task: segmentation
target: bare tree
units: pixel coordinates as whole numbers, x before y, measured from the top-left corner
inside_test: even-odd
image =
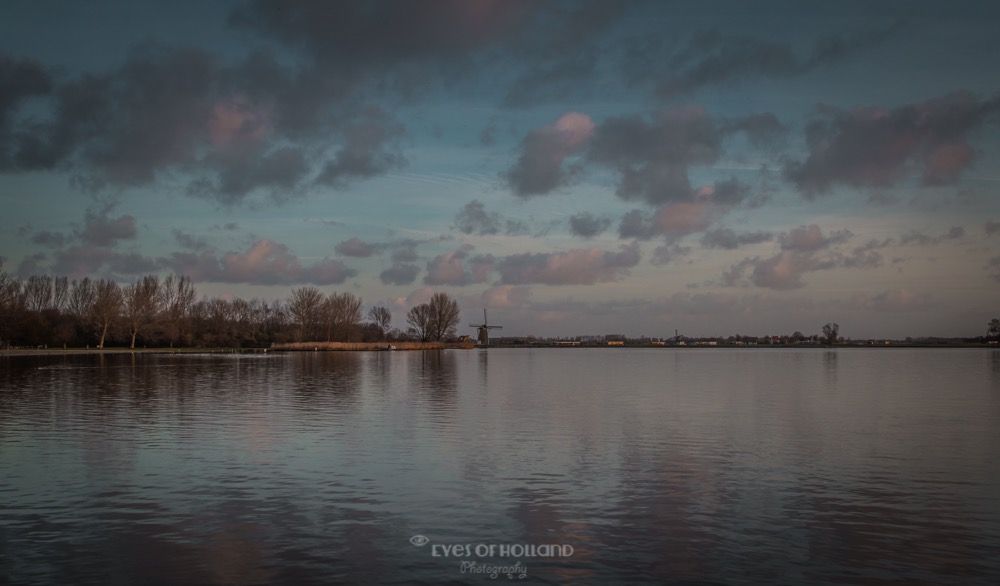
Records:
[[[1000,319],[994,317],[988,324],[988,337],[995,339],[1000,339]]]
[[[157,320],[159,312],[159,278],[153,275],[147,275],[138,281],[125,287],[122,295],[123,301],[122,306],[125,325],[130,338],[130,349],[134,349],[137,335],[153,324]]]
[[[68,302],[69,284],[68,277],[62,276],[64,277],[56,277],[53,281],[53,292],[51,306],[58,311],[62,312]]]
[[[430,332],[433,340],[438,341],[445,337],[450,337],[455,335],[456,327],[459,323],[460,311],[458,302],[445,293],[435,293],[432,297],[429,303],[431,318]]]
[[[378,330],[380,339],[384,339],[391,326],[391,312],[388,308],[381,306],[374,306],[369,311],[367,315],[368,321],[374,325]]]
[[[21,317],[24,304],[23,286],[20,280],[9,275],[3,268],[3,260],[0,256],[0,348],[4,347],[10,343],[15,322]]]
[[[185,276],[168,275],[163,281],[159,289],[159,306],[162,311],[162,319],[164,327],[164,332],[172,349],[175,341],[181,338],[185,333],[188,317],[195,300],[196,293],[190,278]]]
[[[52,277],[45,275],[31,275],[25,283],[24,290],[26,306],[29,311],[41,312],[52,307],[53,289],[53,281]]]
[[[106,338],[112,325],[117,319],[120,314],[122,298],[121,290],[116,282],[109,280],[100,280],[94,284],[94,300],[90,308],[90,321],[97,331],[99,338],[98,348],[103,349]]]
[[[408,327],[407,332],[418,338],[423,342],[429,341],[432,335],[431,316],[431,309],[429,304],[420,304],[410,309],[406,319]]]
[[[314,287],[304,287],[297,289],[293,289],[287,305],[287,310],[290,317],[299,326],[299,342],[315,338],[317,326],[319,324],[324,297],[320,291]]]
[[[67,302],[67,309],[68,313],[79,320],[85,319],[89,313],[95,298],[95,293],[94,284],[86,277],[79,281],[74,280],[71,284]]]
[[[350,341],[351,332],[361,321],[361,310],[362,302],[361,298],[351,293],[331,293],[325,301],[322,308],[324,321],[326,328],[326,341]]]
[[[827,344],[832,346],[836,343],[838,339],[839,329],[839,325],[835,323],[827,323],[822,329],[823,334],[827,341]]]

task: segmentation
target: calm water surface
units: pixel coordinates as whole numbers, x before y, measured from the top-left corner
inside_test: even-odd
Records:
[[[910,584],[1000,584],[1000,351],[972,349],[761,350],[687,349],[495,349],[487,351],[51,357],[0,357],[0,582],[23,584],[250,584],[423,583]],[[494,565],[507,570],[490,577]]]

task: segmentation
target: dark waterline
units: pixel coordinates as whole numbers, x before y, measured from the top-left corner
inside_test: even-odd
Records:
[[[494,580],[539,583],[709,583],[992,584],[1000,581],[1000,354],[989,350],[749,350],[575,349],[259,355],[133,355],[0,358],[0,581],[19,584],[173,584],[488,583]],[[519,564],[495,579],[472,569]],[[430,540],[421,547],[410,542],[416,535]]]

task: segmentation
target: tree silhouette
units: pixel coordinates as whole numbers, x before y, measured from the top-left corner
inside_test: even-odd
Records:
[[[832,346],[837,342],[839,331],[839,325],[835,323],[829,323],[822,327],[823,334],[827,341],[827,344]]]

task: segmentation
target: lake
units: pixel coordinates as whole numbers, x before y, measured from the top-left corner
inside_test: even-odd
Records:
[[[694,584],[1000,584],[1000,351],[985,349],[774,349],[566,348],[234,355],[149,354],[92,356],[0,357],[0,584],[66,584],[607,583]]]

